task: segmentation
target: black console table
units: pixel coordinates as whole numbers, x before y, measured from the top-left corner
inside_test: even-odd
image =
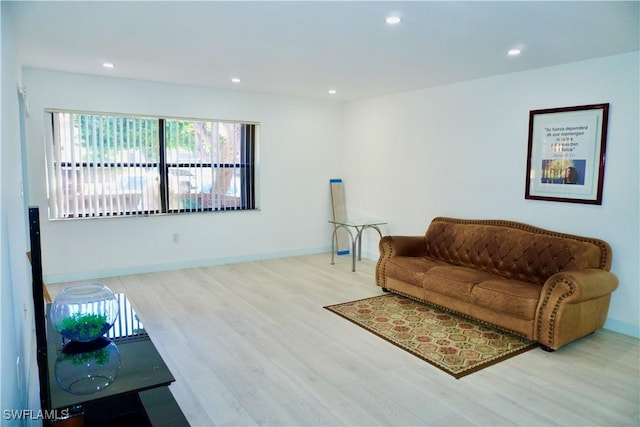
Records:
[[[49,320],[50,303],[46,305],[47,355],[50,408],[57,419],[51,421],[51,425],[60,426],[68,425],[136,427],[161,426],[174,427],[189,426],[188,422],[169,390],[168,387],[175,379],[159,354],[130,303],[124,294],[116,294],[120,307],[120,312],[115,324],[101,341],[91,345],[98,346],[98,351],[81,347],[77,349],[77,343],[70,343],[57,332]],[[73,375],[76,363],[68,363],[71,357],[73,362],[77,362],[78,378],[87,378],[91,376],[90,370],[82,361],[101,354],[112,343],[116,345],[120,363],[115,366],[115,378],[111,381],[97,380],[95,388],[100,390],[91,392],[72,390],[61,383],[61,363],[66,363],[65,370]]]

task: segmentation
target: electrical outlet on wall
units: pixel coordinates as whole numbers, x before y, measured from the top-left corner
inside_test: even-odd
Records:
[[[174,243],[179,243],[179,239],[180,239],[179,233],[174,233],[172,237],[173,244]]]

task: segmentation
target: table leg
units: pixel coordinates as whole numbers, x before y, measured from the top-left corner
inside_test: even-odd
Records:
[[[358,231],[357,235],[358,243],[358,260],[361,260],[361,240],[362,232],[366,229],[368,228],[375,229],[378,233],[381,239],[382,238],[382,234],[378,226],[372,225],[367,225],[359,229],[356,227]]]
[[[356,270],[356,250],[357,242],[359,241],[358,236],[358,234],[357,233],[355,237],[352,237],[352,272],[355,272]]]
[[[335,249],[337,246],[337,230],[340,228],[344,228],[349,234],[351,239],[352,247],[351,249],[352,253],[352,271],[355,272],[356,252],[355,254],[357,239],[357,234],[355,238],[349,227],[341,225],[336,225],[333,232],[332,239],[331,261],[331,265],[335,264],[334,259],[335,261]]]
[[[337,234],[336,234],[338,226],[334,226],[334,230],[332,236],[331,261],[331,265],[333,265],[335,264],[334,259],[335,252],[335,248],[337,245]]]
[[[335,250],[337,246],[337,230],[340,228],[344,228],[350,235],[352,246],[351,248],[352,252],[352,272],[356,272],[356,260],[361,260],[362,233],[366,228],[371,228],[376,230],[382,239],[382,233],[377,225],[356,226],[350,225],[355,228],[356,234],[354,235],[347,225],[334,225],[334,229],[332,237],[331,261],[331,265],[335,265]]]

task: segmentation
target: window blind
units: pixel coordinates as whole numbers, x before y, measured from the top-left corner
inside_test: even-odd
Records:
[[[193,212],[245,209],[255,209],[255,148],[256,125],[247,123],[92,114],[86,113],[50,111],[51,127],[47,155],[50,207],[50,218],[69,218]]]

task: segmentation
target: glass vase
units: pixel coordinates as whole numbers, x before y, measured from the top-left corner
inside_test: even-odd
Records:
[[[113,325],[118,315],[119,309],[118,301],[112,291],[105,285],[98,283],[86,283],[72,286],[65,288],[56,296],[50,310],[50,320],[57,331],[64,337],[70,340],[80,342],[88,342],[102,337]]]
[[[66,344],[60,352],[57,357],[54,369],[56,381],[65,391],[77,395],[86,395],[96,393],[105,389],[114,381],[119,372],[121,360],[119,351],[115,343],[104,337],[88,342],[76,342],[72,341]]]

